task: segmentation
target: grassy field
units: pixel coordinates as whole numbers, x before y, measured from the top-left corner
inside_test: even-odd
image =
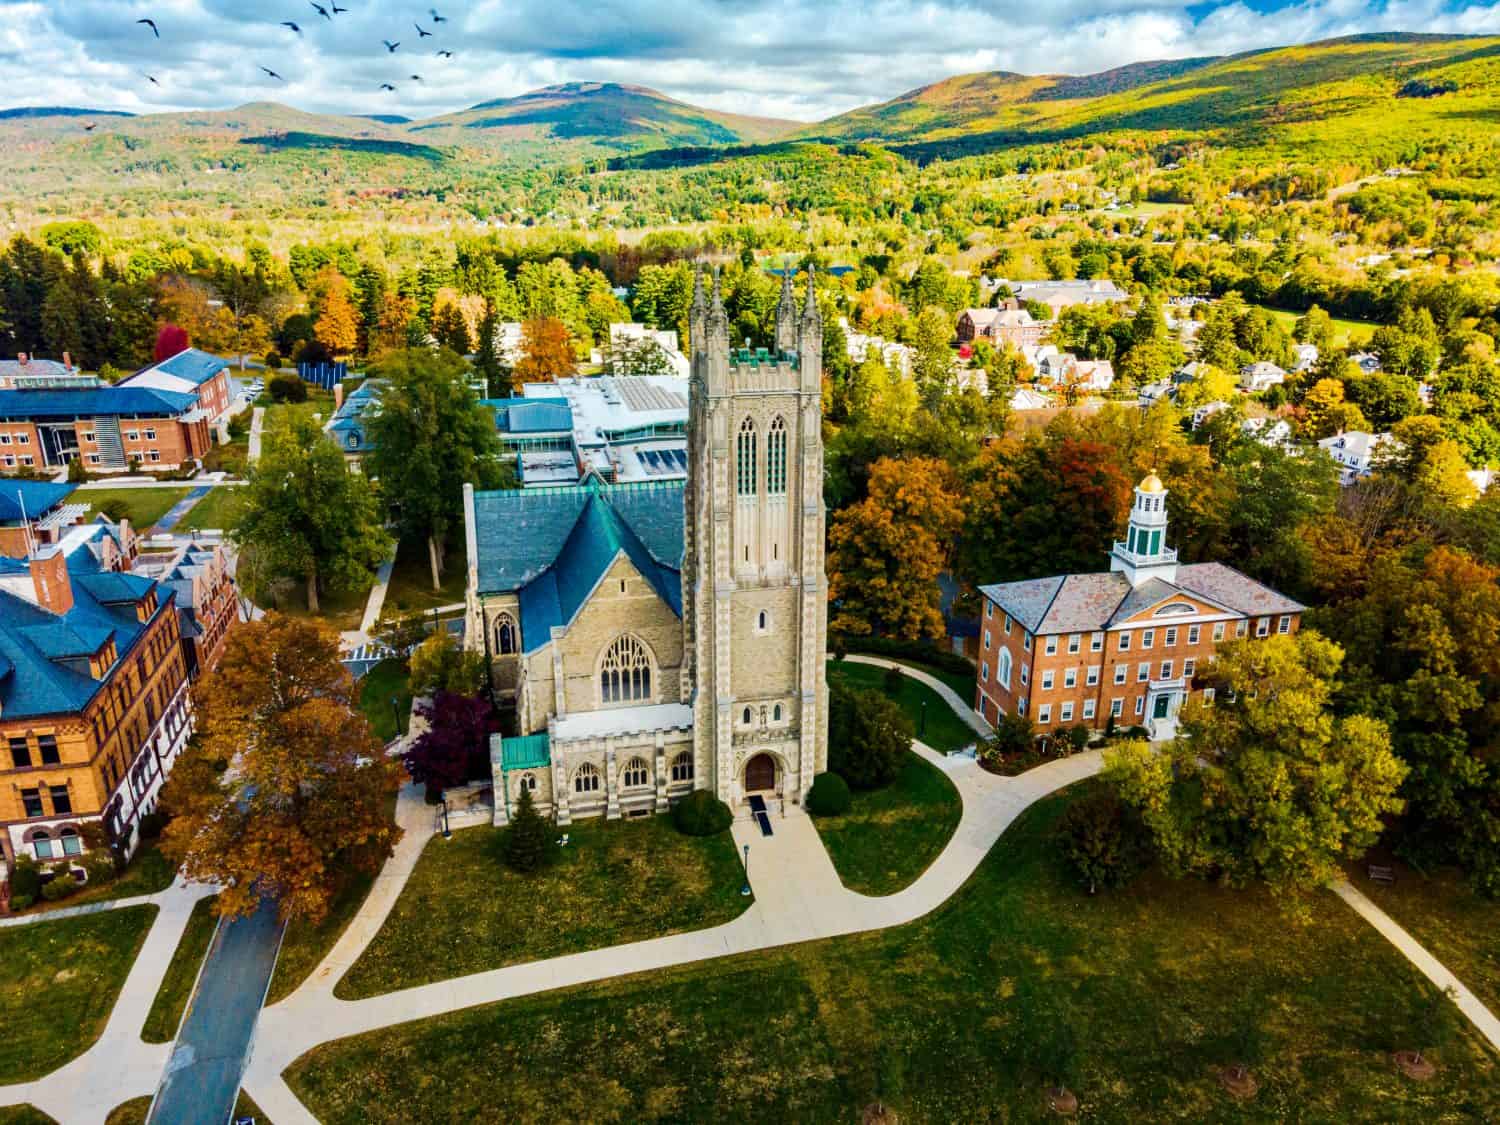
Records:
[[[1435,1056],[1438,1075],[1427,1084],[1407,1081],[1388,1060],[1391,1049],[1411,1045],[1422,988],[1416,969],[1333,895],[1318,895],[1306,923],[1294,922],[1267,894],[1146,875],[1124,892],[1085,896],[1062,864],[1050,829],[1070,798],[1064,794],[1033,807],[1008,831],[960,894],[914,924],[475,1008],[324,1045],[292,1065],[287,1079],[317,1117],[327,1123],[530,1118],[542,1104],[554,1119],[849,1122],[879,1096],[906,1122],[1044,1121],[1043,1090],[1060,1075],[1081,1099],[1081,1119],[1104,1122],[1280,1120],[1422,1122],[1494,1119],[1500,1110],[1496,1062],[1467,1031]],[[1242,1107],[1219,1086],[1217,1070],[1237,1059],[1236,1031],[1248,1018],[1265,1031],[1256,1100]]]
[[[152,1100],[152,1096],[144,1095],[124,1102],[114,1108],[105,1119],[105,1125],[144,1125]]]
[[[1363,871],[1351,872],[1351,882],[1390,915],[1463,982],[1491,1011],[1500,1012],[1500,903],[1476,896],[1457,870],[1441,870],[1427,877],[1402,865],[1395,885],[1381,886],[1370,882]]]
[[[77,502],[88,503],[91,507],[89,518],[98,513],[102,506],[109,500],[123,501],[128,507],[127,515],[136,531],[144,533],[155,525],[168,510],[192,490],[188,487],[176,488],[140,488],[92,489],[76,492],[72,499]]]
[[[287,997],[305,982],[337,941],[364,902],[374,881],[374,875],[354,871],[334,898],[328,916],[317,926],[296,919],[287,926],[266,1000],[268,1005]]]
[[[67,898],[50,904],[42,900],[25,913],[39,914],[58,909],[80,906],[85,904],[158,893],[166,889],[172,884],[176,871],[175,866],[161,854],[155,841],[150,841],[140,849],[119,877],[109,882],[86,886]]]
[[[404,732],[408,724],[412,696],[408,687],[408,668],[404,661],[389,659],[376,664],[359,682],[359,707],[378,737],[387,742]],[[398,701],[393,709],[391,701],[393,696]],[[397,715],[401,716],[399,729]]]
[[[1353,340],[1361,344],[1367,344],[1372,333],[1379,326],[1373,322],[1353,320],[1335,317],[1331,317],[1333,337],[1336,344],[1347,345]],[[1280,326],[1289,333],[1293,332],[1295,323],[1302,314],[1294,311],[1260,306],[1270,312]]]
[[[447,549],[442,587],[437,590],[433,590],[430,565],[425,541],[403,540],[398,546],[397,556],[383,607],[382,618],[389,618],[414,610],[422,610],[462,602],[465,596],[466,558],[462,537]]]
[[[680,834],[667,816],[628,821],[589,820],[570,826],[571,843],[547,870],[527,877],[505,868],[498,851],[504,830],[480,827],[457,831],[449,842],[437,837],[428,844],[386,924],[335,989],[340,998],[356,999],[508,965],[716,925],[739,915],[750,902],[739,895],[743,875],[730,834],[698,839]]]
[[[839,817],[814,817],[815,825],[845,886],[864,895],[887,895],[903,889],[923,873],[948,842],[962,814],[962,802],[956,789],[942,772],[914,752],[909,753],[902,772],[890,786],[876,791],[854,791],[851,811]]]
[[[255,404],[267,408],[263,423],[263,432],[283,420],[298,416],[310,417],[317,415],[321,424],[326,424],[334,412],[333,394],[309,385],[307,401],[302,403],[274,403],[266,392]]]
[[[975,741],[976,735],[934,690],[910,677],[904,677],[900,691],[893,698],[908,716],[919,740],[942,753],[955,751]],[[883,692],[886,670],[879,667],[849,662],[829,661],[827,671],[830,684],[843,683],[855,688]]]
[[[957,693],[960,699],[971,704],[976,694],[976,683],[977,671],[971,671],[964,676],[924,662],[911,659],[885,656],[881,654],[877,654],[883,659],[891,659],[903,665],[923,672],[941,681]]]
[[[164,975],[141,1032],[141,1039],[151,1043],[164,1043],[173,1041],[201,965],[219,921],[213,913],[214,895],[199,900],[193,908],[186,927]]]
[[[0,1125],[57,1125],[54,1118],[31,1105],[25,1104],[0,1107]],[[105,1125],[115,1125],[112,1116]]]
[[[0,1085],[36,1079],[70,1061],[89,1047],[102,1032],[123,982],[157,913],[156,906],[144,905],[0,930],[0,1020],[7,1032],[0,1044]]]
[[[179,524],[179,529],[209,529],[228,530],[233,529],[241,488],[216,487],[196,503]]]

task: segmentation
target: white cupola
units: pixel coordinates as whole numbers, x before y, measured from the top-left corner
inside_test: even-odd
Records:
[[[1153,578],[1175,583],[1178,553],[1166,546],[1167,511],[1166,502],[1167,491],[1159,477],[1153,471],[1135,487],[1126,542],[1115,542],[1111,555],[1110,571],[1123,573],[1134,588]]]

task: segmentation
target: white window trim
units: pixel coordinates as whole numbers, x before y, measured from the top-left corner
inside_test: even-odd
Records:
[[[1041,689],[1045,691],[1053,689],[1055,681],[1055,674],[1053,670],[1045,670],[1042,674]]]

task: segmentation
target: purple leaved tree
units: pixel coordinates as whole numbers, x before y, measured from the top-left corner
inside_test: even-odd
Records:
[[[453,694],[439,691],[431,701],[419,705],[417,713],[428,721],[428,729],[411,743],[402,759],[413,780],[426,784],[431,795],[464,783],[487,772],[489,736],[499,729],[498,717],[486,699]]]

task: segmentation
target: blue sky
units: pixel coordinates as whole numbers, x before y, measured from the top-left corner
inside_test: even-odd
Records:
[[[391,112],[421,117],[563,81],[616,81],[650,86],[690,102],[738,112],[813,120],[959,73],[1001,69],[1032,73],[1088,73],[1135,61],[1233,52],[1379,30],[1500,34],[1500,1],[1467,4],[1461,0],[1243,0],[1214,4],[1150,0],[1058,0],[1014,5],[981,0],[474,0],[439,3],[436,23],[428,1],[338,0],[349,11],[325,20],[308,0],[0,0],[0,67],[25,80],[0,86],[0,106],[62,104],[138,111],[225,107],[269,98],[314,111]],[[161,40],[134,20],[155,18]],[[284,75],[282,83],[261,74],[260,65]],[[284,19],[298,23],[301,35],[277,25]],[[393,55],[381,45],[384,38],[402,44]],[[396,93],[380,93],[383,81],[398,86]]]

